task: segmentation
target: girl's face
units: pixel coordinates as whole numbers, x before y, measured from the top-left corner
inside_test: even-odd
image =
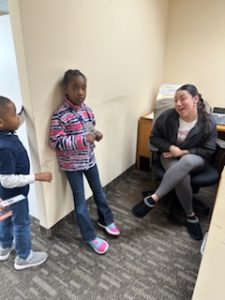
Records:
[[[181,91],[177,91],[175,95],[175,109],[181,118],[188,121],[193,119],[197,117],[197,103],[199,100],[199,96],[194,96],[194,97],[185,90],[179,90]]]
[[[71,78],[71,79],[68,83],[64,88],[65,93],[71,102],[75,104],[75,105],[82,106],[80,105],[84,102],[86,95],[86,79],[82,76],[75,76]]]
[[[9,131],[14,131],[18,128],[20,124],[20,120],[19,116],[16,112],[16,108],[13,102],[10,102],[6,107],[4,111],[4,115],[0,118],[0,128],[2,129],[11,130]]]

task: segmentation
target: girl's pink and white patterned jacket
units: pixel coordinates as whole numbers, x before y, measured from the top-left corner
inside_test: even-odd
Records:
[[[51,121],[49,138],[51,146],[56,152],[60,168],[67,171],[71,171],[86,170],[94,166],[96,162],[94,152],[94,147],[95,147],[93,143],[89,143],[86,139],[87,132],[84,124],[87,122],[91,122],[92,125],[95,126],[95,118],[91,108],[84,103],[80,106],[76,106],[67,99],[65,99],[64,102],[54,113]]]

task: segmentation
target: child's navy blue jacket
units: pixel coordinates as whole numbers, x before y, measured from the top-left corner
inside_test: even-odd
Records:
[[[10,131],[6,130],[0,130],[0,174],[3,175],[20,175],[18,174],[28,175],[30,171],[30,164],[27,152],[22,143],[19,139],[17,135]],[[20,194],[27,196],[29,189],[29,185],[23,186],[24,187],[6,188],[2,187],[0,183],[0,197],[4,200]]]

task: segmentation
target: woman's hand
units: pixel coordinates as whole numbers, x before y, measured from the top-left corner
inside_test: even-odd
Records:
[[[173,157],[171,153],[169,152],[163,152],[162,154],[164,158],[169,158]]]
[[[174,145],[171,145],[169,149],[170,154],[171,152],[172,157],[181,157],[183,154],[183,150],[178,147]]]
[[[182,150],[184,156],[185,155],[190,153],[189,150]]]
[[[169,149],[171,151],[166,152],[162,152],[164,153],[162,154],[164,158],[179,157],[180,157],[189,153],[189,151],[187,150],[183,150],[176,146],[172,145]]]

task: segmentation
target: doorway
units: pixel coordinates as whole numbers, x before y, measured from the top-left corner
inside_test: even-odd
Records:
[[[4,2],[4,14],[2,10],[0,12],[0,95],[4,96],[12,100],[15,104],[18,112],[20,110],[23,104],[22,99],[16,59],[15,49],[13,39],[11,27],[10,16],[6,10],[7,6],[6,7],[7,2],[1,0],[1,4]],[[30,186],[29,198],[30,214],[34,217],[39,220],[39,216],[37,203],[36,198],[35,187],[33,183]],[[26,125],[24,122],[23,125],[17,130],[17,134],[27,150],[29,156],[30,158],[30,151],[27,136]],[[1,5],[0,10],[3,7]],[[32,173],[32,166],[31,171]]]

